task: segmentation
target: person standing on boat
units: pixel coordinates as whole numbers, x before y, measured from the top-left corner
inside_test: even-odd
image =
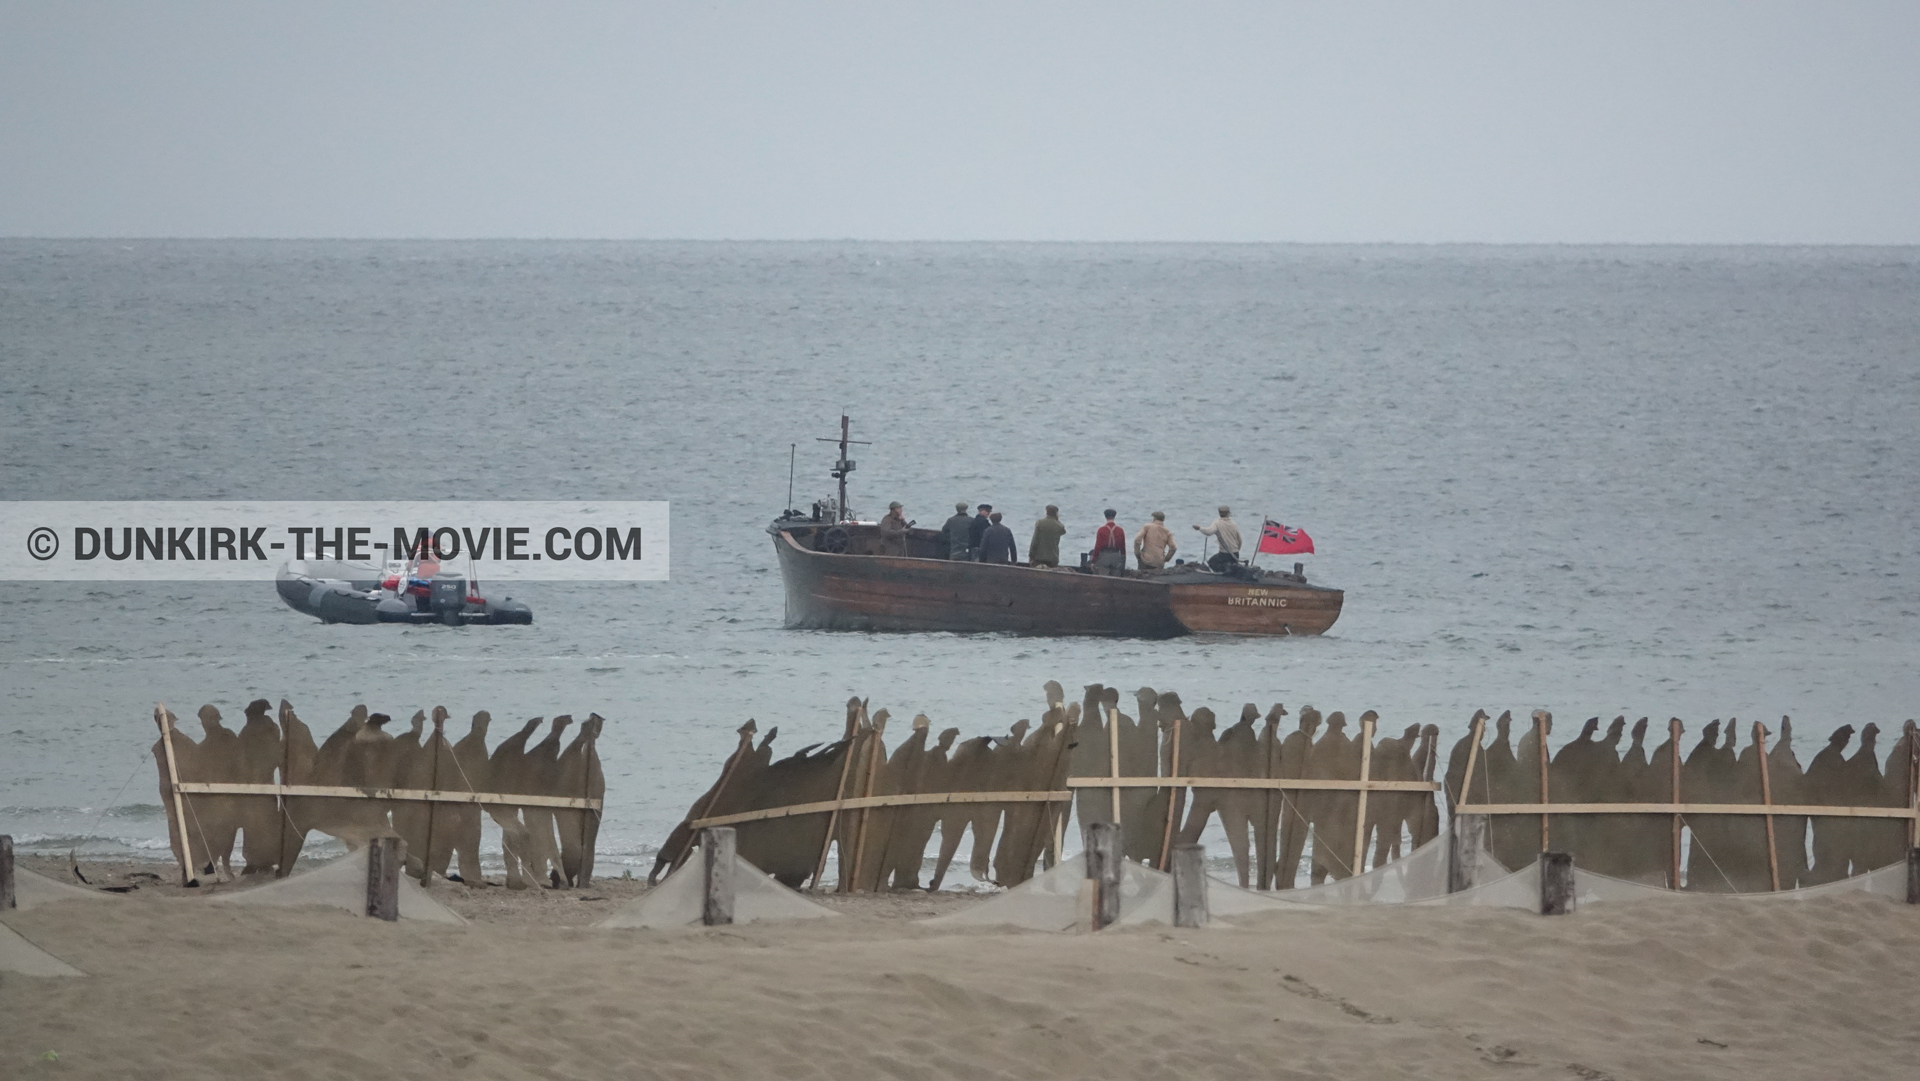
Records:
[[[1103,511],[1106,521],[1097,531],[1093,557],[1095,573],[1117,576],[1124,572],[1126,565],[1126,540],[1124,530],[1116,523],[1117,512],[1111,508]]]
[[[1178,550],[1172,535],[1164,524],[1165,511],[1154,511],[1150,521],[1138,531],[1134,545],[1134,551],[1138,567],[1141,571],[1162,570]]]
[[[1002,524],[1002,515],[997,511],[990,515],[990,524],[983,537],[979,558],[984,563],[1012,564],[1019,560],[1014,536],[1010,528]]]
[[[1230,506],[1223,505],[1218,508],[1219,517],[1212,523],[1205,527],[1195,524],[1193,528],[1217,540],[1220,551],[1208,560],[1208,566],[1217,572],[1224,573],[1225,569],[1237,564],[1242,541],[1238,526],[1230,519]]]
[[[1066,528],[1059,518],[1057,505],[1047,505],[1044,517],[1036,522],[1029,547],[1028,562],[1035,567],[1057,567],[1059,560],[1059,545],[1066,532]]]
[[[899,501],[890,502],[888,514],[882,518],[879,524],[880,546],[879,555],[905,556],[909,555],[908,542],[908,533],[911,523],[904,518],[903,507]]]
[[[942,532],[947,548],[947,558],[951,560],[966,560],[971,558],[970,546],[968,540],[971,518],[968,512],[968,505],[964,501],[956,502],[956,513],[945,522]]]
[[[970,559],[978,560],[984,536],[991,523],[989,515],[993,508],[990,504],[978,504],[978,513],[969,523],[968,545]]]

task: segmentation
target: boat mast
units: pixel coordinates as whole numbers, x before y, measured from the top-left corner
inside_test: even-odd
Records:
[[[853,441],[849,439],[850,417],[844,414],[841,417],[841,430],[837,441],[830,438],[817,438],[816,441],[837,442],[839,449],[839,458],[830,474],[838,480],[838,504],[837,513],[841,522],[852,521],[852,516],[847,504],[847,475],[855,469],[855,462],[847,457],[849,445],[872,445],[865,441]]]

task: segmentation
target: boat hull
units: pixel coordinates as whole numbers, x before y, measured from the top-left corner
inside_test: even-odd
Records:
[[[1071,571],[896,556],[835,554],[804,549],[784,532],[774,537],[785,586],[787,627],[812,629],[923,632],[1003,632],[1043,635],[1079,635],[1166,638],[1187,633],[1165,604],[1165,587],[1141,580],[1085,576]]]
[[[1285,636],[1321,634],[1337,620],[1344,594],[1274,576],[1250,581],[1198,571],[1164,576],[1112,577],[1067,570],[875,554],[869,537],[856,533],[846,553],[823,552],[802,544],[787,529],[772,530],[785,590],[786,624],[789,628],[897,632],[995,632],[1038,635],[1168,638],[1194,633]],[[930,549],[931,542],[917,536],[910,539],[913,550]],[[811,542],[816,531],[801,528]]]

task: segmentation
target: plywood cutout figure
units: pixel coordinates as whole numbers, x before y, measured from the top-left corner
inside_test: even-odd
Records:
[[[1199,707],[1194,710],[1182,727],[1180,758],[1182,775],[1200,777],[1221,775],[1226,766],[1217,741],[1215,715],[1209,707]],[[1181,826],[1176,832],[1177,842],[1184,844],[1196,842],[1216,808],[1219,789],[1195,788],[1187,793],[1188,803]]]
[[[906,808],[896,829],[894,845],[890,859],[892,889],[919,889],[928,844],[939,822],[939,811],[934,806]],[[948,774],[948,758],[960,731],[956,728],[946,728],[939,733],[932,747],[927,748],[920,757],[915,791],[928,792],[952,791]]]
[[[290,785],[314,785],[323,783],[317,779],[316,764],[320,751],[308,726],[298,718],[289,701],[282,699],[279,704],[278,718],[283,748],[281,782]],[[310,829],[324,816],[319,806],[329,801],[311,797],[289,797],[283,803],[279,852],[276,862],[276,877],[285,877],[293,871]]]
[[[1122,776],[1159,776],[1172,766],[1161,757],[1173,713],[1178,711],[1177,696],[1171,701],[1170,712],[1163,714],[1161,693],[1144,685],[1134,692],[1136,714],[1130,725],[1123,716],[1120,738],[1120,759]],[[1150,864],[1158,860],[1169,808],[1167,788],[1144,788],[1122,789],[1121,796],[1123,832],[1121,840],[1125,858]],[[1096,731],[1078,728],[1075,738],[1082,743],[1104,740],[1104,727]],[[1081,718],[1081,725],[1093,725],[1093,718]],[[1101,797],[1110,797],[1110,790],[1095,790]]]
[[[440,808],[436,824],[436,839],[442,829],[447,833],[451,850],[458,859],[458,873],[452,871],[452,858],[435,866],[435,873],[476,886],[486,885],[479,861],[483,811],[479,805],[450,805]],[[451,747],[451,770],[443,766],[440,783],[444,790],[492,792],[488,747],[486,743],[491,721],[490,712],[482,710],[472,716],[468,732]]]
[[[1598,738],[1600,718],[1588,718],[1579,734],[1552,755],[1548,773],[1550,798],[1553,803],[1582,803],[1599,801],[1616,788],[1618,781],[1618,762],[1610,744]],[[1606,816],[1584,815],[1554,815],[1551,826],[1551,842],[1554,850],[1572,853],[1576,866],[1600,871],[1599,864],[1607,862],[1610,856],[1598,842],[1603,839],[1602,825]],[[1615,725],[1615,738],[1624,722]]]
[[[1842,725],[1830,735],[1826,746],[1813,757],[1805,772],[1804,787],[1809,803],[1820,805],[1846,805],[1852,793],[1845,749],[1855,732],[1851,725]],[[1811,819],[1812,843],[1812,861],[1807,877],[1808,882],[1815,885],[1838,880],[1848,876],[1853,838],[1846,818],[1817,816]]]
[[[1302,790],[1281,791],[1279,801],[1281,805],[1280,830],[1275,869],[1274,889],[1294,889],[1312,827],[1312,814],[1316,807],[1314,801],[1319,794]],[[1282,741],[1279,756],[1281,778],[1307,777],[1315,738],[1322,721],[1322,714],[1310,704],[1302,708],[1297,720],[1297,729]]]
[[[533,845],[516,806],[490,803],[485,809],[502,831],[502,851],[507,888],[518,890],[530,888],[534,883],[531,865]],[[522,783],[528,740],[546,718],[537,717],[527,721],[520,730],[501,742],[490,755],[487,772],[490,787],[496,792],[509,793],[520,791],[517,785]]]
[[[1511,711],[1504,711],[1496,720],[1493,737],[1483,751],[1481,768],[1493,803],[1537,803],[1539,798],[1537,767],[1530,788],[1519,767],[1511,739]],[[1536,858],[1539,848],[1539,820],[1523,815],[1498,815],[1491,817],[1489,825],[1489,845],[1494,859],[1511,870],[1524,867]]]
[[[1881,728],[1873,722],[1861,728],[1861,747],[1848,762],[1849,799],[1854,806],[1906,806],[1904,779],[1895,771],[1894,784],[1888,784],[1878,756],[1877,743]],[[1890,818],[1860,818],[1853,820],[1852,874],[1860,874],[1904,861],[1906,854],[1907,822]],[[1896,753],[1904,753],[1904,746],[1896,740]]]
[[[970,830],[974,832],[971,866],[977,879],[986,881],[994,825],[997,821],[998,807],[991,808],[991,819],[985,826],[986,834],[983,838],[976,823],[981,809],[966,805],[955,804],[941,806],[939,823],[941,843],[929,889],[938,891],[963,838]],[[947,768],[947,791],[979,791],[992,780],[992,737],[981,736],[961,742],[954,751]]]
[[[222,880],[232,879],[231,857],[247,808],[246,797],[222,795],[194,796],[189,813],[195,820],[197,834],[194,839],[196,846],[204,844],[207,849],[204,858],[215,866],[215,873]],[[225,727],[219,710],[211,705],[203,705],[199,711],[203,734],[195,759],[196,776],[189,779],[202,782],[231,783],[244,771],[238,735]]]
[[[1663,815],[1611,816],[1617,842],[1619,877],[1649,885],[1666,886],[1668,877],[1671,817]],[[1624,802],[1664,802],[1670,798],[1670,776],[1656,765],[1645,744],[1651,719],[1642,716],[1631,728],[1631,744],[1622,754],[1618,772],[1619,794],[1609,798]]]
[[[1324,791],[1317,794],[1312,815],[1312,851],[1311,882],[1317,886],[1328,878],[1343,879],[1354,875],[1354,839],[1357,830],[1358,792]],[[1314,745],[1309,757],[1306,777],[1320,779],[1358,780],[1362,754],[1361,741],[1345,733],[1347,721],[1343,712],[1336,711],[1326,716],[1326,731]]]
[[[238,769],[232,780],[238,783],[272,784],[282,763],[283,751],[280,730],[271,718],[272,703],[265,699],[255,699],[245,708],[245,720],[238,736]],[[242,832],[242,851],[245,858],[244,875],[254,875],[273,872],[278,864],[281,836],[281,813],[277,800],[271,796],[241,797],[240,825]]]
[[[1281,793],[1271,788],[1259,793],[1258,801],[1260,814],[1255,833],[1255,887],[1261,890],[1273,890],[1279,853],[1279,832],[1284,803]],[[1288,712],[1282,704],[1276,703],[1265,715],[1257,740],[1256,756],[1261,777],[1271,779],[1280,777],[1282,738],[1278,725]]]
[[[536,881],[544,880],[552,889],[566,886],[558,841],[554,808],[539,806],[524,806],[521,811],[529,842],[529,878]],[[526,754],[523,764],[519,786],[511,791],[522,794],[548,796],[559,794],[561,777],[558,762],[563,744],[563,732],[574,723],[570,714],[553,717],[547,736]]]
[[[1096,683],[1083,687],[1082,716],[1086,719],[1083,734],[1072,751],[1071,764],[1072,775],[1078,777],[1099,777],[1112,775],[1111,766],[1113,741],[1118,735],[1111,729],[1111,721],[1102,705],[1104,686]],[[1083,830],[1089,824],[1114,822],[1111,789],[1082,788],[1075,795],[1075,812]]]
[[[1767,753],[1769,781],[1773,802],[1777,804],[1805,804],[1809,801],[1802,768],[1792,747],[1793,731],[1790,717],[1782,716],[1778,737],[1769,744]],[[1775,850],[1779,868],[1781,889],[1789,889],[1810,884],[1808,850],[1809,819],[1804,816],[1781,816],[1774,819]]]
[[[1728,815],[1688,815],[1685,822],[1691,834],[1687,863],[1687,888],[1692,891],[1721,893],[1734,892],[1735,882],[1727,864],[1733,836]],[[1716,719],[1704,727],[1699,741],[1684,762],[1682,788],[1686,802],[1701,803],[1736,802],[1731,798],[1736,787],[1737,756],[1732,748],[1718,743],[1722,721]]]
[[[597,742],[606,721],[595,712],[581,726],[575,739],[560,756],[557,787],[553,795],[571,798],[599,799],[604,797],[605,783],[597,750]],[[553,816],[560,845],[562,876],[566,884],[582,889],[592,883],[594,849],[600,817],[598,813],[583,809],[554,809]]]
[[[409,730],[396,736],[387,749],[387,783],[398,788],[424,790],[432,788],[432,761],[427,751],[426,736],[427,713],[417,710],[411,719]],[[392,803],[391,819],[396,833],[404,840],[406,851],[406,873],[417,879],[425,879],[428,855],[427,825],[432,806],[426,802],[398,800]]]
[[[1418,804],[1409,800],[1415,793],[1381,791],[1369,793],[1366,822],[1363,827],[1365,843],[1372,853],[1371,865],[1377,867],[1400,857],[1413,819],[1419,812]],[[1379,737],[1375,742],[1369,772],[1370,778],[1385,781],[1415,781],[1419,779],[1419,768],[1414,757],[1419,744],[1420,727],[1411,724],[1397,737]]]
[[[1410,793],[1407,800],[1417,811],[1410,819],[1413,847],[1416,849],[1437,838],[1440,827],[1440,807],[1435,793]],[[1438,760],[1439,727],[1433,723],[1422,727],[1420,742],[1415,754],[1420,780],[1429,784],[1434,783]]]
[[[1588,732],[1598,720],[1590,720],[1581,737],[1555,755],[1550,780],[1555,799],[1570,802],[1623,802],[1627,781],[1619,750],[1626,726],[1625,716],[1617,716],[1609,725],[1603,738],[1588,741]],[[1630,843],[1629,819],[1619,815],[1595,815],[1587,816],[1568,816],[1578,845],[1574,850],[1575,865],[1612,877],[1629,878],[1634,865],[1624,846]]]

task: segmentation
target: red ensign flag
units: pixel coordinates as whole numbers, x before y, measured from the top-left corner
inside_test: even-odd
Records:
[[[1311,553],[1315,551],[1312,540],[1303,530],[1291,528],[1267,518],[1263,526],[1257,552],[1267,554],[1288,554]]]

